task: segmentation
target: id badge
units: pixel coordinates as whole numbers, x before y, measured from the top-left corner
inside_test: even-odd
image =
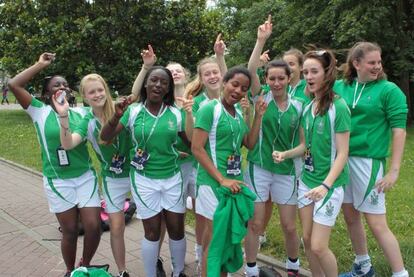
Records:
[[[131,165],[134,167],[138,170],[142,170],[144,169],[145,165],[148,160],[150,156],[147,152],[141,149],[138,149],[134,156],[134,157],[131,162]]]
[[[241,156],[239,155],[230,155],[227,160],[227,175],[230,176],[237,176],[241,174]]]
[[[60,146],[57,150],[57,154],[59,165],[60,166],[69,166],[70,164],[68,155],[66,151]]]
[[[307,148],[305,152],[304,159],[304,169],[309,172],[313,172],[314,170],[313,158],[311,152],[309,148]]]
[[[125,157],[123,156],[118,155],[114,155],[112,158],[111,165],[109,169],[111,171],[115,173],[116,174],[121,174],[123,171],[123,165],[125,162]]]

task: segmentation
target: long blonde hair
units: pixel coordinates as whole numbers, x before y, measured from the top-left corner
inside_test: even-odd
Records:
[[[216,58],[212,57],[208,57],[203,59],[198,63],[197,68],[197,74],[195,79],[189,83],[187,85],[185,91],[185,97],[187,97],[190,95],[194,96],[193,97],[197,96],[201,92],[204,87],[201,76],[202,74],[201,70],[201,66],[202,66],[209,63],[213,63],[218,64]]]
[[[109,88],[105,80],[98,74],[94,73],[84,76],[81,80],[79,89],[81,94],[84,99],[85,97],[85,86],[87,82],[92,81],[97,81],[101,83],[104,87],[106,96],[106,101],[103,107],[102,120],[101,125],[102,123],[102,126],[112,117],[115,112],[114,103],[111,96]]]

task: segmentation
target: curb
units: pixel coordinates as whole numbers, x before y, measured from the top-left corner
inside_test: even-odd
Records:
[[[264,265],[272,267],[283,272],[285,272],[285,263],[271,257],[258,253],[257,260]],[[2,162],[10,166],[16,167],[20,169],[31,173],[32,174],[42,178],[43,174],[40,172],[27,167],[9,160],[0,157],[0,162]],[[310,277],[312,276],[311,272],[302,268],[301,268],[299,272],[300,276],[303,277]],[[195,237],[195,233],[194,229],[187,225],[186,224],[185,229],[186,234],[191,235],[189,236]]]

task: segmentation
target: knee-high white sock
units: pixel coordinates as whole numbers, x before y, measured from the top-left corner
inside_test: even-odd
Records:
[[[196,243],[195,246],[195,258],[197,262],[201,262],[202,258],[202,251],[203,253],[202,245],[200,245]]]
[[[142,247],[141,248],[141,253],[145,271],[147,277],[156,277],[156,262],[157,264],[159,245],[160,241],[150,241],[148,240],[144,237],[141,242]]]
[[[170,247],[171,260],[173,268],[173,277],[178,277],[180,273],[184,270],[184,265],[186,250],[186,238],[184,237],[183,239],[179,240],[175,240],[169,239],[169,249]]]

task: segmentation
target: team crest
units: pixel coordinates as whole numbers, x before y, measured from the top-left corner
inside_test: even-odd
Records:
[[[174,130],[175,129],[175,125],[173,120],[172,122],[171,118],[169,121],[168,119],[168,129],[170,130]]]
[[[378,206],[379,200],[379,195],[374,191],[373,191],[370,197],[370,200],[371,204],[376,206],[377,204]]]
[[[330,217],[332,216],[334,211],[334,207],[331,201],[329,201],[326,205],[325,212],[326,216]]]
[[[319,134],[323,134],[324,132],[324,122],[322,119],[317,125],[317,133]]]

